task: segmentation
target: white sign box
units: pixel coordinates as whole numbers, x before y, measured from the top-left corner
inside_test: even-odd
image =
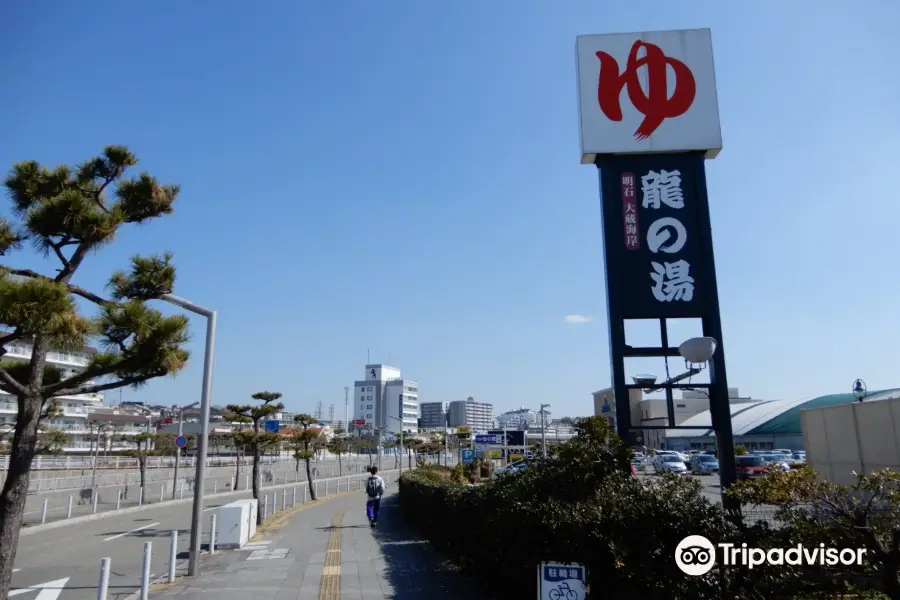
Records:
[[[722,148],[722,143],[712,49],[711,31],[707,29],[578,36],[576,42],[577,73],[582,164],[592,164],[597,155],[695,151],[705,151],[707,158],[714,158]]]

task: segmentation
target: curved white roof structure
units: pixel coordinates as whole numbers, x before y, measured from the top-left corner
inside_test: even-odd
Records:
[[[733,436],[764,435],[802,435],[799,410],[837,405],[855,402],[854,394],[833,394],[825,396],[802,400],[778,400],[736,404],[731,404]],[[710,411],[705,411],[691,417],[680,425],[690,429],[666,429],[666,438],[693,438],[713,436]],[[900,397],[900,389],[890,389],[873,392],[863,400],[869,402],[896,398]]]

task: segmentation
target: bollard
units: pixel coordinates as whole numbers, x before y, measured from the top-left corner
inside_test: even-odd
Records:
[[[217,484],[218,484],[217,480],[214,480],[214,485],[213,494],[216,494],[217,492]]]
[[[296,485],[293,489],[292,500],[292,507],[296,506],[297,500],[297,488]]]
[[[319,493],[318,486],[319,481],[317,479],[314,483],[314,488],[315,494],[317,498],[319,497]]]
[[[172,584],[175,580],[177,554],[178,536],[178,531],[173,529],[170,533],[169,565],[168,572],[168,582]]]
[[[97,511],[97,510],[99,495],[95,488],[93,495],[93,507],[92,511],[95,515]]]
[[[285,472],[284,477],[284,484],[286,485],[288,482],[288,478],[289,472]]]
[[[286,487],[283,491],[282,504],[282,510],[286,510],[287,508],[287,497],[288,491]]]
[[[164,502],[165,485],[164,483],[161,487],[160,496],[160,502]]]
[[[268,503],[268,495],[266,495],[265,494],[262,508],[263,510],[262,519],[265,520],[267,516],[266,511],[267,513]]]
[[[249,474],[245,474],[245,489],[250,489]]]
[[[48,499],[44,497],[42,504],[42,509],[41,522],[42,524],[46,522],[47,513],[48,507]]]
[[[72,514],[73,500],[73,496],[70,495],[68,499],[67,517],[65,518],[71,518]]]
[[[307,503],[308,486],[309,486],[308,482],[306,482],[303,489],[304,490],[303,503]]]
[[[273,514],[277,513],[277,503],[278,495],[277,491],[274,491],[272,497],[272,514]]]
[[[143,488],[142,486],[139,490],[138,506],[140,506],[142,505],[143,493]]]
[[[179,495],[180,499],[184,499],[184,481],[183,479],[179,481]]]
[[[215,554],[216,534],[216,527],[217,517],[215,513],[212,513],[210,520],[210,536],[209,551],[210,555]]]
[[[152,542],[144,542],[144,547],[141,582],[140,595],[140,600],[148,600],[150,581],[150,572],[152,549]]]
[[[98,589],[97,600],[107,600],[108,587],[109,581],[110,568],[111,558],[101,558],[101,568]]]
[[[121,496],[122,492],[119,488],[117,491],[116,510],[119,510],[121,505]]]
[[[235,491],[237,490],[237,476],[233,476],[230,481],[232,490]]]

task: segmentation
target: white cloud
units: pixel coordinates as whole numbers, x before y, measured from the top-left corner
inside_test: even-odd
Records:
[[[576,314],[564,316],[564,322],[571,324],[583,324],[589,322],[593,320],[593,316],[588,316]]]

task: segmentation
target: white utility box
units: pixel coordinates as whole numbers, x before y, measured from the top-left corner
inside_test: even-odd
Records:
[[[241,548],[256,534],[256,527],[258,503],[254,498],[236,501],[222,506],[218,509],[216,544],[216,548]]]

